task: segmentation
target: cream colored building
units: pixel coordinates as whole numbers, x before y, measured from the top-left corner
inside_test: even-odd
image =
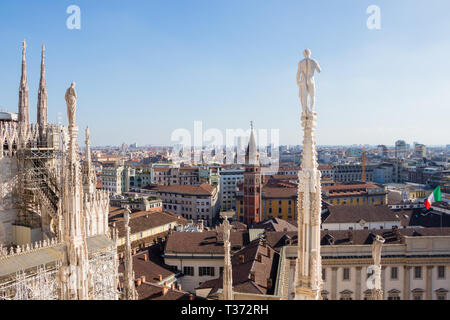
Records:
[[[403,242],[398,244],[384,244],[382,250],[382,283],[383,299],[388,300],[450,300],[450,235],[445,236],[405,236]],[[372,263],[371,252],[372,248],[371,244],[363,245],[345,245],[321,245],[323,287],[322,292],[322,298],[332,300],[362,300],[367,299],[371,296],[367,284],[367,269]],[[283,289],[285,296],[289,299],[294,299],[294,288],[293,288],[297,247],[293,245],[289,245],[282,248],[280,253],[281,264],[289,271],[288,286]]]

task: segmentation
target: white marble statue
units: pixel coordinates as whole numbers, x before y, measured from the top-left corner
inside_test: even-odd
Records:
[[[75,88],[75,82],[72,82],[71,87],[67,89],[65,96],[65,98],[67,106],[67,111],[69,123],[69,127],[75,125],[76,104],[77,96]]]
[[[315,98],[315,84],[314,75],[315,71],[320,73],[321,69],[317,61],[310,58],[312,52],[308,49],[305,49],[303,55],[306,58],[299,62],[298,66],[297,79],[297,83],[299,87],[299,94],[301,102],[303,114],[308,114],[314,112]],[[308,104],[308,95],[309,97],[309,107]]]

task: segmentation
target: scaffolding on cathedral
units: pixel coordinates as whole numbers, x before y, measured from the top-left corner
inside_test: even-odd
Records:
[[[107,192],[96,189],[96,180],[95,171],[90,160],[84,162],[82,171],[79,157],[77,139],[78,128],[75,123],[76,103],[76,93],[73,83],[66,93],[67,113],[69,120],[69,129],[60,125],[47,124],[47,97],[45,83],[44,46],[42,50],[41,78],[38,96],[38,124],[29,124],[28,84],[27,82],[25,53],[26,45],[24,41],[22,59],[22,74],[19,92],[19,113],[17,122],[0,122],[0,165],[7,170],[0,171],[0,228],[4,217],[14,220],[0,239],[0,300],[40,300],[73,299],[118,300],[120,293],[118,286],[117,231],[111,237],[108,226],[109,197]],[[86,129],[86,148],[90,149],[89,131]]]

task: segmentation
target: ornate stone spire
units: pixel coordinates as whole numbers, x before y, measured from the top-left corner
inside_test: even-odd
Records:
[[[82,184],[77,142],[78,128],[74,122],[76,109],[76,94],[73,83],[66,93],[66,99],[69,121],[69,145],[67,159],[64,170],[63,205],[63,239],[66,245],[63,254],[61,273],[61,298],[67,300],[84,300],[89,298],[88,294],[89,290],[88,272],[89,268],[86,238],[85,216],[83,208],[83,188]]]
[[[299,82],[299,74],[297,80],[300,90],[300,94],[303,110],[301,119],[304,130],[304,134],[301,169],[299,173],[298,198],[298,210],[297,214],[298,224],[298,253],[295,278],[295,300],[319,300],[322,283],[321,269],[320,242],[321,204],[321,174],[318,168],[315,136],[315,132],[317,114],[313,111],[314,95],[314,91],[310,84],[314,82],[313,74],[314,70],[309,67],[313,60],[309,58],[310,54],[310,50],[305,50],[305,59],[299,63],[299,73],[303,81]],[[308,92],[311,96],[310,101],[311,108],[307,107],[307,96]]]
[[[129,207],[127,206],[124,213],[124,224],[126,233],[125,238],[125,246],[124,269],[124,287],[123,298],[126,300],[137,300],[137,294],[134,283],[135,275],[133,268],[133,265],[131,249],[131,239],[129,223],[130,219],[129,217],[130,213]]]
[[[96,185],[97,181],[94,167],[92,163],[90,144],[90,136],[89,127],[86,127],[85,134],[85,140],[86,148],[85,159],[83,163],[82,173],[83,177],[83,184],[84,192],[90,194],[94,193],[96,189]]]
[[[233,283],[232,272],[231,253],[230,234],[231,226],[226,216],[223,225],[223,230],[224,252],[224,258],[223,281],[223,300],[233,300],[232,281]]]
[[[39,130],[40,140],[42,144],[45,137],[45,131],[47,124],[47,113],[48,109],[47,94],[46,84],[45,61],[45,47],[46,46],[42,45],[41,60],[41,67],[40,82],[38,91],[37,114],[37,122],[39,126]]]
[[[26,55],[26,42],[24,39],[23,43],[22,58],[22,71],[20,85],[19,90],[18,119],[20,123],[28,125],[29,123],[29,91],[27,78]]]

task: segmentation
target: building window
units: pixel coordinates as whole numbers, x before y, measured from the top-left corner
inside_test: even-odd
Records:
[[[397,280],[398,278],[398,268],[396,267],[391,267],[391,280]]]
[[[389,291],[388,294],[387,300],[400,300],[400,291],[395,289],[393,289]]]
[[[441,279],[445,279],[445,266],[438,266],[438,278]]]
[[[343,280],[350,280],[350,269],[348,268],[344,268],[343,271]]]
[[[439,300],[447,300],[447,296],[448,290],[444,289],[440,288],[442,289],[439,289],[435,291],[436,293],[436,299]]]
[[[214,276],[214,267],[199,267],[199,276]]]
[[[413,290],[413,300],[423,300],[423,293],[424,291],[419,289],[417,290]]]
[[[340,300],[352,300],[352,295],[354,293],[348,290],[344,290],[341,294]]]
[[[417,279],[421,279],[422,277],[422,267],[414,267],[414,278]]]
[[[184,266],[183,270],[183,274],[187,276],[194,276],[194,267],[188,266]]]
[[[325,281],[326,281],[326,270],[324,267],[322,270],[322,280]]]

